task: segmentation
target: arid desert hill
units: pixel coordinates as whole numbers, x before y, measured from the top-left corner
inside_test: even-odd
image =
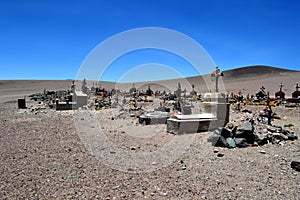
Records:
[[[265,90],[269,92],[272,97],[279,89],[279,84],[283,82],[283,90],[286,94],[287,97],[291,97],[292,92],[295,91],[296,82],[300,84],[300,71],[296,71],[266,66],[249,66],[240,68],[224,71],[224,75],[220,81],[220,86],[221,90],[236,93],[239,89],[244,95],[249,94],[255,94],[263,85],[266,89]],[[21,97],[32,94],[32,93],[41,92],[45,89],[52,90],[69,89],[72,82],[71,80],[0,80],[0,102],[1,102]],[[161,90],[174,91],[178,85],[178,83],[182,83],[182,89],[186,88],[188,92],[191,90],[191,86],[194,85],[195,89],[198,93],[203,93],[209,90],[205,81],[203,80],[210,80],[211,78],[209,74],[201,76],[190,77],[183,79],[164,80],[147,82],[139,82],[135,84],[138,89],[145,89],[150,85],[153,90]],[[131,87],[133,83],[121,83],[105,82],[101,81],[98,85],[108,89],[115,88],[127,89]],[[88,86],[92,86],[92,81],[88,82]],[[81,81],[77,81],[77,85],[79,85]],[[213,89],[213,86],[209,87]]]
[[[300,72],[298,71],[285,69],[268,66],[261,65],[258,65],[254,66],[248,66],[234,69],[228,70],[226,72],[226,76],[232,78],[241,78],[257,76],[266,75],[271,75],[269,74],[277,75],[281,73],[287,73]]]
[[[282,82],[283,86],[283,90],[287,97],[291,97],[293,91],[295,91],[295,87],[296,83],[300,83],[300,71],[298,71],[259,65],[261,66],[250,66],[229,70],[223,72],[224,76],[222,78],[219,82],[219,86],[221,91],[237,93],[239,90],[245,95],[250,94],[256,94],[260,89],[263,85],[265,87],[265,91],[269,92],[270,96],[274,96],[275,92],[279,91],[279,86]],[[174,91],[177,87],[180,82],[182,86],[182,90],[186,88],[188,92],[192,90],[192,85],[195,85],[195,90],[199,93],[203,93],[207,92],[211,89],[214,89],[214,83],[211,78],[210,74],[205,74],[207,75],[190,77],[183,79],[162,80],[158,81],[144,82],[135,83],[135,86],[139,89],[145,90],[150,85],[153,90],[165,90]],[[120,84],[125,88],[129,89],[132,85],[132,82],[127,84]],[[119,87],[118,83],[116,86]]]
[[[266,66],[250,66],[246,67],[225,71],[223,79],[225,86],[225,91],[236,92],[239,90],[241,90],[243,94],[256,94],[263,85],[266,88],[265,91],[270,92],[270,96],[274,96],[275,92],[279,91],[279,86],[282,82],[283,86],[283,90],[287,97],[291,97],[293,91],[295,91],[295,87],[296,83],[300,83],[300,71],[296,71],[278,68]]]
[[[279,86],[282,82],[283,86],[283,92],[285,92],[286,96],[290,97],[295,90],[295,86],[297,83],[300,84],[300,71],[296,71],[283,69],[279,68],[264,66],[252,66],[230,70],[224,72],[225,76],[223,78],[224,83],[227,91],[231,91],[235,92],[240,89],[244,94],[250,93],[248,94],[253,94],[257,93],[262,86],[266,87],[265,91],[270,92],[270,96],[275,96],[275,92],[279,91]]]

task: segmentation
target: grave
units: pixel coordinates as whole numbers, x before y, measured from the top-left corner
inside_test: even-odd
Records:
[[[296,89],[297,90],[292,93],[292,98],[290,98],[286,100],[288,104],[292,104],[290,105],[285,105],[288,106],[297,106],[295,105],[300,103],[300,93],[299,88],[300,88],[298,84],[298,82],[295,87]]]
[[[300,91],[298,89],[300,88],[298,84],[298,82],[295,87],[296,89],[297,90],[292,93],[292,98],[295,99],[299,99],[300,95]]]
[[[182,90],[181,88],[181,84],[179,83],[178,82],[178,86],[176,91],[174,91],[174,94],[176,97],[174,105],[174,110],[176,110],[182,113],[183,114],[187,115],[192,114],[191,107],[191,106],[186,100],[186,95],[184,95],[184,99],[183,99],[181,94],[184,93],[186,93],[186,90]]]
[[[224,74],[220,71],[217,66],[216,69],[212,75],[215,79],[215,93],[205,93],[203,100],[204,100],[203,105],[203,113],[201,114],[179,115],[175,115],[171,117],[167,120],[167,132],[175,134],[192,133],[203,132],[211,130],[216,128],[220,126],[223,126],[229,122],[229,106],[228,99],[225,94],[219,93],[218,84],[218,78]]]
[[[74,101],[76,102],[76,106],[77,108],[87,105],[88,99],[88,98],[87,94],[82,91],[75,91],[74,94]]]
[[[280,90],[279,91],[275,93],[275,98],[278,99],[284,99],[285,98],[285,94],[282,90],[283,86],[282,82],[279,86],[280,86]]]
[[[55,104],[53,105],[55,110],[71,110],[76,107],[76,102],[63,101],[59,101],[57,98],[55,101]]]
[[[26,103],[25,99],[18,99],[18,109],[26,109],[27,107],[26,108]]]
[[[61,101],[57,98],[55,101],[55,104],[53,106],[55,110],[67,110],[78,109],[80,107],[87,105],[88,99],[88,98],[87,94],[86,94],[81,91],[74,91],[76,92],[69,94],[73,97],[71,98],[75,101],[71,101],[68,99],[64,100],[66,101]]]
[[[155,111],[151,112],[145,113],[139,116],[138,115],[139,121],[139,123],[144,123],[145,125],[158,124],[166,124],[169,117],[169,113],[167,112],[158,111]]]
[[[175,115],[167,120],[167,131],[174,134],[192,133],[203,132],[207,131],[212,130],[220,126],[223,126],[229,122],[229,103],[227,103],[227,99],[224,94],[220,93],[207,93],[204,95],[203,110],[203,114],[179,115]]]
[[[217,121],[217,117],[209,114],[193,114],[191,115],[177,115],[172,117],[167,120],[167,132],[175,134],[194,133],[203,132],[207,131],[211,129],[210,127],[211,123]]]

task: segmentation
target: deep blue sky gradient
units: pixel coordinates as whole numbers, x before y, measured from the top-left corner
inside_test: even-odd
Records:
[[[223,70],[250,65],[267,65],[284,68],[299,70],[300,66],[299,48],[300,44],[300,1],[288,0],[253,0],[249,1],[231,0],[154,0],[150,1],[142,0],[48,0],[8,0],[0,2],[0,66],[1,70],[0,79],[74,79],[83,61],[94,48],[100,43],[112,36],[126,30],[143,27],[163,27],[178,31],[192,38],[202,45],[218,66]],[[154,62],[170,66],[180,70],[184,76],[191,76],[198,75],[188,63],[175,56],[162,52],[149,50],[122,58],[113,64],[125,66],[126,71],[138,65]],[[102,79],[112,81],[117,81],[124,71],[119,71],[112,67]]]

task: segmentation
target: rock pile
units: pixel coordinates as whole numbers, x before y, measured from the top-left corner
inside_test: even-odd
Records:
[[[259,124],[255,125],[254,120],[250,119],[251,120],[245,122],[238,125],[232,123],[228,123],[225,127],[220,127],[212,132],[208,139],[208,141],[212,143],[213,146],[226,147],[228,148],[243,147],[262,145],[270,143],[275,144],[284,144],[284,141],[289,140],[296,140],[298,139],[297,135],[293,132],[284,129],[280,126],[274,126],[263,124]]]
[[[99,97],[95,98],[94,103],[94,105],[96,110],[106,109],[111,107],[111,103],[110,99],[106,98],[102,98]]]

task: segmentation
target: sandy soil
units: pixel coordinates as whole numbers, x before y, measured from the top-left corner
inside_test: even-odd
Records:
[[[139,124],[137,119],[129,116],[124,119],[110,119],[119,112],[116,108],[98,111],[65,111],[57,112],[48,109],[35,111],[30,110],[30,106],[36,106],[37,102],[27,101],[28,110],[17,110],[17,98],[37,92],[42,92],[43,88],[52,89],[68,89],[71,81],[22,81],[0,81],[0,88],[0,145],[0,199],[156,199],[299,199],[300,184],[299,173],[290,167],[291,161],[300,161],[299,141],[288,141],[281,145],[268,144],[263,146],[230,149],[213,147],[207,141],[209,132],[183,135],[174,135],[166,132],[166,125],[153,125],[147,126]],[[299,136],[300,110],[296,108],[275,107],[274,111],[283,119],[273,121],[275,125],[294,123],[294,127],[285,127]],[[242,88],[249,92],[261,85],[248,79],[241,81],[237,80],[238,84],[228,83],[234,92]],[[231,109],[230,120],[235,121],[243,120],[246,114]],[[292,75],[284,80],[293,86],[299,76]],[[243,108],[256,112],[264,108],[262,107],[248,106]],[[158,100],[153,103],[145,103],[145,108],[149,109],[157,106]],[[268,83],[273,82],[277,84],[278,79],[274,76]],[[107,139],[108,143],[103,143],[103,139]],[[218,158],[218,153],[225,155]],[[154,152],[161,152],[158,156]]]

